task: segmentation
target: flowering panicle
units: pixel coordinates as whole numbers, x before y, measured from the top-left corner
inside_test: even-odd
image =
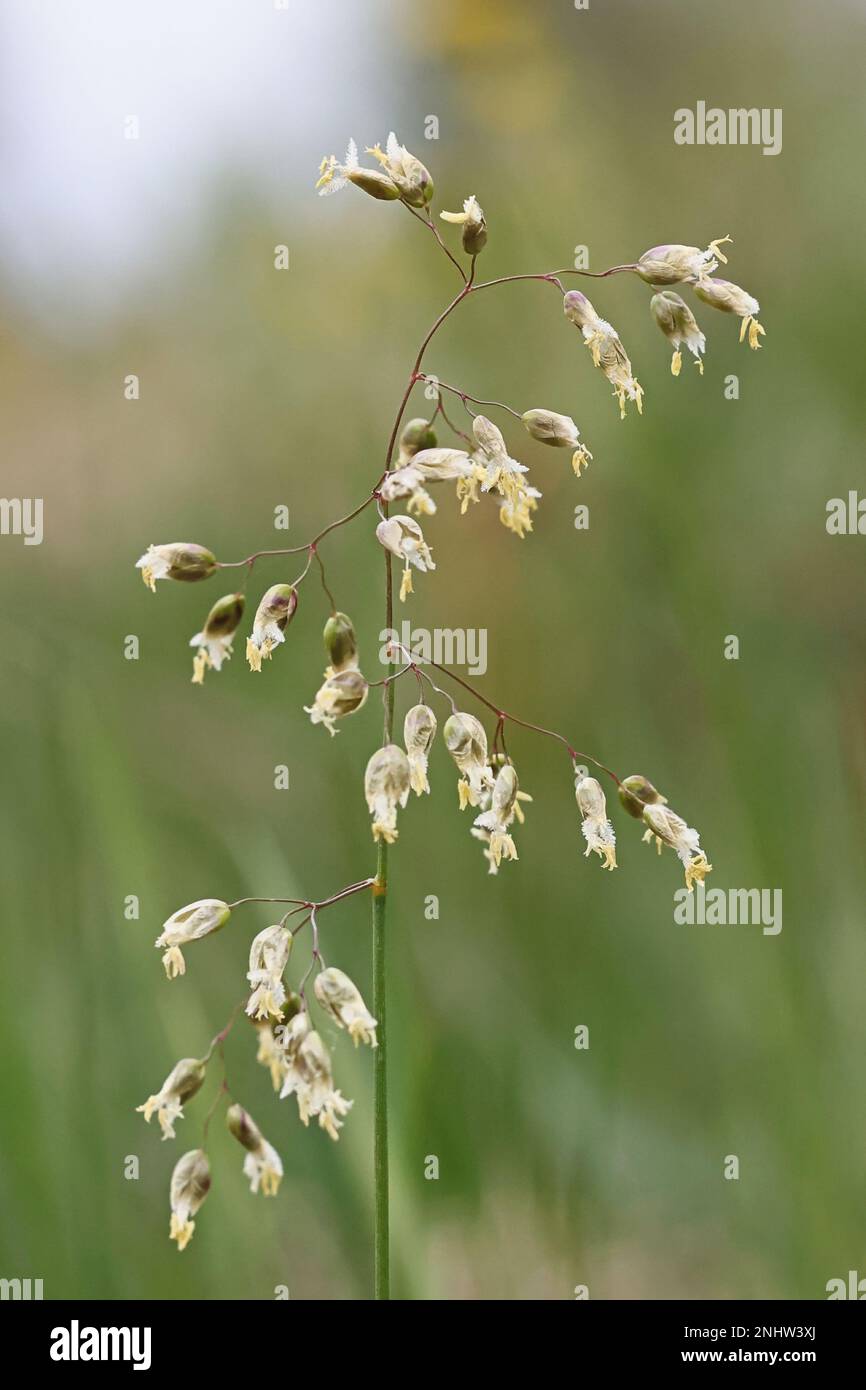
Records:
[[[229,1107],[226,1117],[228,1129],[246,1151],[243,1168],[244,1175],[250,1179],[250,1190],[255,1195],[260,1189],[264,1196],[276,1196],[283,1174],[282,1161],[274,1148],[264,1137],[248,1113],[239,1104],[235,1103]]]
[[[149,1123],[153,1113],[157,1113],[164,1140],[175,1138],[174,1121],[183,1117],[183,1103],[193,1097],[201,1088],[205,1079],[206,1064],[203,1060],[186,1058],[179,1061],[166,1078],[159,1092],[151,1095],[143,1105],[137,1107],[137,1112],[143,1112],[145,1121]]]
[[[411,786],[411,774],[409,758],[399,745],[389,744],[375,751],[369,760],[366,768],[364,788],[369,811],[373,818],[372,831],[374,840],[392,844],[398,839],[397,820],[397,808],[406,806]]]
[[[438,720],[423,698],[405,712],[402,747],[394,741],[394,683],[409,671],[451,704],[442,739],[456,767],[459,810],[474,807],[469,832],[481,845],[491,875],[518,856],[513,826],[524,822],[523,804],[533,799],[522,790],[505,741],[512,724],[555,740],[568,751],[573,769],[584,756],[616,781],[622,808],[645,829],[644,839],[673,848],[682,863],[689,892],[712,870],[697,832],[667,806],[665,797],[642,775],[620,779],[588,755],[578,754],[563,735],[508,714],[445,665],[405,650],[408,662],[398,671],[391,655],[400,646],[393,637],[384,655],[388,674],[374,682],[385,694],[385,738],[365,765],[364,791],[378,852],[376,876],[351,884],[319,902],[301,898],[243,897],[232,903],[204,898],[181,908],[165,921],[156,942],[169,980],[185,973],[183,947],[217,931],[246,903],[288,904],[283,917],[255,934],[249,946],[248,993],[201,1059],[184,1058],[175,1064],[158,1091],[137,1108],[148,1122],[156,1114],[164,1139],[175,1138],[175,1125],[204,1083],[207,1066],[244,1010],[256,1037],[256,1058],[281,1098],[295,1096],[302,1124],[315,1120],[336,1141],[353,1102],[336,1089],[330,1053],[311,1016],[311,1008],[359,1045],[380,1049],[376,1070],[377,1106],[384,1103],[383,977],[377,971],[372,1013],[351,977],[323,961],[318,915],[353,894],[372,888],[377,933],[383,923],[386,847],[398,840],[398,817],[411,798],[430,794],[429,762]],[[413,591],[413,573],[437,568],[418,518],[436,515],[436,485],[454,482],[461,515],[488,495],[497,506],[501,523],[521,538],[531,531],[541,492],[529,482],[527,466],[513,457],[498,425],[469,406],[503,409],[537,442],[568,451],[577,478],[592,458],[572,416],[537,407],[522,412],[447,385],[421,367],[427,347],[442,323],[474,291],[517,279],[543,281],[562,290],[561,272],[476,281],[474,261],[488,241],[485,215],[474,194],[441,219],[460,228],[463,251],[474,263],[465,267],[446,245],[429,208],[434,192],[430,171],[391,132],[384,146],[367,147],[375,167],[362,166],[354,140],[341,163],[333,154],[322,161],[317,188],[328,195],[350,183],[378,201],[402,202],[421,221],[461,277],[462,287],[424,337],[392,427],[385,471],[354,510],[324,526],[306,545],[255,552],[244,560],[220,562],[201,544],[181,542],[150,546],[136,564],[151,591],[162,578],[194,583],[226,568],[252,567],[270,557],[306,554],[306,565],[294,584],[277,583],[264,592],[245,647],[250,669],[258,673],[280,645],[297,610],[298,590],[315,564],[330,606],[322,637],[329,664],[307,714],[334,735],[339,721],[364,708],[371,687],[361,669],[357,637],[351,617],[337,608],[319,550],[320,541],[376,504],[376,541],[402,563],[401,602]],[[703,303],[741,317],[741,339],[759,347],[758,302],[737,286],[714,277],[729,237],[701,247],[671,244],[653,247],[633,263],[593,274],[632,271],[653,288],[650,314],[673,348],[672,373],[680,375],[684,345],[702,372],[706,341],[688,304],[670,286],[689,284]],[[643,392],[617,332],[579,291],[563,291],[563,308],[617,398],[622,418],[630,400],[641,413]],[[227,1128],[244,1150],[243,1170],[253,1193],[275,1196],[283,1176],[283,1161],[246,1110],[229,1095],[226,1073],[204,1124],[205,1138],[216,1103],[227,1100]],[[212,1179],[204,1148],[185,1153],[172,1172],[170,1237],[181,1251],[187,1246]],[[208,670],[221,671],[245,612],[243,592],[218,598],[193,639],[193,682],[201,685]],[[594,776],[574,777],[586,856],[597,854],[604,869],[616,869],[616,837],[601,784]],[[466,712],[421,668],[428,663],[478,699],[497,720],[490,747],[481,720]],[[420,381],[436,386],[433,413],[402,422],[412,392]],[[306,927],[311,938],[308,967],[292,989],[290,971],[296,938]],[[471,435],[450,422],[444,392],[457,396],[472,420]],[[459,440],[455,448],[439,443],[438,420]],[[390,559],[387,624],[391,631]]]
[[[598,315],[588,298],[579,291],[569,291],[565,294],[563,304],[566,317],[580,329],[585,345],[590,351],[594,365],[602,371],[614,389],[620,408],[621,418],[625,418],[627,398],[635,403],[640,414],[642,411],[643,389],[634,376],[630,360],[614,328]]]

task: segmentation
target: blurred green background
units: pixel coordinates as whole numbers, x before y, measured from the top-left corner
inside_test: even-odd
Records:
[[[738,347],[736,320],[695,305],[708,339],[707,369],[674,379],[641,282],[621,275],[588,290],[624,339],[646,393],[645,416],[624,421],[546,285],[509,285],[462,305],[432,347],[427,368],[474,394],[574,414],[595,458],[578,484],[567,460],[499,421],[544,494],[534,533],[521,543],[483,506],[461,519],[449,487],[425,529],[438,563],[401,614],[420,627],[487,628],[490,667],[478,686],[517,714],[558,729],[622,773],[645,772],[703,835],[718,886],[784,890],[784,928],[680,926],[672,918],[680,865],[640,844],[640,828],[614,807],[621,869],[610,876],[585,859],[567,760],[555,744],[513,729],[508,745],[534,803],[517,838],[521,861],[489,879],[441,744],[432,757],[433,795],[407,808],[393,856],[389,976],[395,1297],[423,1299],[567,1299],[584,1283],[593,1298],[811,1298],[864,1262],[864,693],[863,538],[826,535],[825,503],[862,483],[862,180],[864,12],[852,3],[592,4],[447,3],[308,6],[302,17],[246,6],[252,46],[276,52],[287,100],[325,112],[316,128],[271,122],[240,150],[214,133],[206,194],[138,269],[85,275],[67,255],[59,188],[54,255],[25,275],[7,246],[1,280],[3,495],[45,498],[45,543],[0,539],[4,961],[0,1015],[0,1275],[43,1278],[46,1298],[269,1298],[284,1283],[294,1298],[360,1299],[371,1295],[372,1059],[325,1025],[339,1086],[356,1101],[338,1146],[273,1096],[243,1018],[226,1044],[230,1085],[283,1156],[286,1178],[276,1201],[251,1197],[221,1120],[212,1127],[214,1186],[182,1258],[168,1241],[167,1183],[175,1157],[198,1144],[217,1069],[168,1144],[134,1112],[180,1056],[200,1054],[243,993],[249,939],[272,918],[250,906],[220,935],[188,950],[186,978],[168,984],[152,942],[169,912],[199,896],[325,895],[373,871],[362,771],[381,730],[376,697],[331,740],[302,713],[320,681],[326,599],[311,573],[285,648],[253,679],[241,653],[201,691],[191,686],[188,641],[225,582],[145,590],[132,564],[149,542],[194,538],[225,559],[304,540],[359,501],[378,472],[396,402],[420,336],[455,290],[456,274],[405,212],[349,189],[325,202],[311,192],[321,154],[398,135],[433,171],[437,213],[475,192],[489,219],[482,277],[568,266],[582,244],[597,269],[662,242],[734,237],[728,274],[760,298],[765,348]],[[382,556],[368,515],[322,544],[330,585],[357,623],[365,672],[378,678]],[[696,104],[784,108],[784,149],[676,147],[673,111]],[[92,63],[134,62],[138,43],[199,66],[233,6],[178,20],[159,6],[120,60],[105,34]],[[357,897],[322,917],[323,950],[370,994],[369,904]],[[183,83],[159,114],[166,152],[186,113]],[[249,598],[300,568],[269,559],[255,568]],[[187,168],[159,188],[160,211],[185,209]],[[11,92],[3,108],[8,140],[23,139]],[[292,509],[288,538],[271,521],[279,504]],[[274,790],[274,765],[289,765],[290,790]],[[123,377],[135,372],[142,398],[124,400]],[[272,268],[279,243],[290,246],[290,271]],[[574,530],[576,504],[589,504],[590,529]],[[726,635],[740,637],[740,660],[723,659]],[[574,1050],[576,1025],[589,1025],[589,1051]],[[722,1178],[728,1154],[739,1156],[740,1180]],[[139,636],[140,660],[123,658],[127,634]],[[140,896],[140,920],[123,918],[129,894]],[[739,400],[723,397],[727,374],[739,376]],[[124,1178],[126,1156],[139,1156],[140,1180]],[[439,1157],[439,1181],[424,1179],[426,1156]]]

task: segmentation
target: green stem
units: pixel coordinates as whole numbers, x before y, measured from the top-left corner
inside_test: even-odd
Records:
[[[387,844],[379,842],[377,859],[377,878],[373,888],[373,1006],[377,1024],[378,1046],[375,1051],[374,1147],[375,1197],[374,1224],[374,1295],[376,1300],[388,1300],[390,1295],[389,1190],[387,1087],[386,969],[386,914]]]
[[[377,850],[376,876],[372,889],[373,965],[373,1010],[377,1023],[377,1046],[374,1056],[374,1295],[376,1300],[388,1300],[390,1296],[389,1185],[387,1068],[386,923],[388,845],[380,839]],[[392,680],[387,679],[384,691],[384,743],[392,743],[393,735],[395,694]],[[390,553],[386,551],[386,629],[393,628],[393,579]],[[387,677],[392,677],[394,666],[389,663]]]

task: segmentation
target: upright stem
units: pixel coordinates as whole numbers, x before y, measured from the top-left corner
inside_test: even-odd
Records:
[[[376,872],[372,891],[373,962],[373,1010],[377,1023],[377,1047],[374,1054],[374,1295],[376,1300],[388,1300],[390,1296],[388,1105],[387,1081],[386,919],[388,847],[383,838],[378,842]],[[384,693],[384,742],[389,744],[393,740],[394,707],[393,664],[389,663]],[[386,552],[386,629],[391,630],[393,623],[393,584],[390,552]]]
[[[378,1044],[374,1056],[374,1170],[375,1174],[374,1221],[374,1295],[376,1300],[388,1300],[390,1296],[389,1191],[387,1086],[386,969],[386,900],[387,844],[380,840],[377,857],[377,878],[373,889],[373,1008],[377,1023]]]

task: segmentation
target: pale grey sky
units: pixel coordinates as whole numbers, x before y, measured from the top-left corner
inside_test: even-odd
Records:
[[[377,125],[383,43],[387,50],[388,6],[385,0],[289,0],[285,9],[276,0],[4,0],[0,32],[0,267],[21,294],[47,298],[120,293],[130,270],[153,264],[194,227],[202,196],[222,168],[250,170],[277,193],[298,177],[314,178],[316,162],[327,151],[342,152],[348,134],[385,140]],[[140,139],[124,139],[124,120],[139,117]]]

